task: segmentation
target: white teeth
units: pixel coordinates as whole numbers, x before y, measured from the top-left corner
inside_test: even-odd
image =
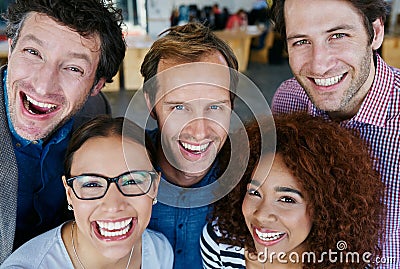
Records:
[[[129,226],[123,229],[124,230],[114,231],[116,232],[108,231],[103,229],[99,229],[102,236],[108,237],[119,236],[126,234],[129,230]]]
[[[273,241],[278,239],[284,235],[285,233],[280,232],[270,233],[264,233],[256,229],[255,229],[257,236],[264,241]]]
[[[324,79],[319,79],[315,78],[314,80],[317,85],[320,86],[331,86],[337,83],[342,79],[343,75],[344,74],[333,77]]]
[[[42,108],[48,109],[52,109],[56,107],[56,105],[54,104],[45,103],[39,102],[33,99],[27,95],[25,95],[27,100],[28,101],[33,104],[33,105],[38,106]]]
[[[199,145],[194,145],[184,142],[181,141],[181,145],[186,149],[191,151],[204,152],[207,148],[209,146],[210,142],[205,144]]]
[[[101,228],[99,230],[101,235],[106,237],[119,236],[126,234],[129,231],[130,227],[130,223],[132,222],[132,218],[126,220],[118,222],[110,222],[96,221],[97,225]]]

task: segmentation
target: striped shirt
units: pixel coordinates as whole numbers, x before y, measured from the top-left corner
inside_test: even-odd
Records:
[[[203,264],[203,268],[207,269],[226,268],[239,268],[241,269],[246,268],[246,264],[244,252],[244,248],[229,245],[225,244],[221,244],[216,242],[217,238],[222,235],[219,232],[217,227],[213,228],[212,224],[208,223],[203,229],[202,235],[200,241],[201,253]]]
[[[386,237],[383,243],[383,254],[380,258],[383,268],[400,268],[400,164],[400,70],[389,66],[382,60],[379,55],[376,55],[376,71],[374,80],[371,88],[363,102],[357,114],[351,119],[341,122],[341,125],[348,129],[355,129],[359,131],[362,138],[366,140],[370,146],[371,153],[375,160],[375,166],[381,174],[387,189],[384,200],[388,208],[386,223]],[[316,116],[322,116],[329,121],[329,116],[323,111],[318,109],[312,104],[305,91],[296,80],[293,78],[282,83],[275,93],[272,103],[272,110],[273,114],[290,113],[296,111],[306,111],[310,114]]]

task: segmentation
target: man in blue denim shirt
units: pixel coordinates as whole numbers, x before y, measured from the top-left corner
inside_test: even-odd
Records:
[[[150,132],[156,145],[159,169],[163,173],[158,196],[159,203],[154,206],[149,228],[162,232],[169,240],[174,249],[174,269],[202,268],[199,241],[202,229],[212,208],[212,201],[205,201],[213,194],[200,189],[215,183],[224,171],[230,156],[230,144],[227,140],[230,123],[235,87],[237,82],[236,72],[238,68],[237,59],[228,45],[218,38],[205,26],[195,23],[190,23],[183,26],[177,26],[167,30],[167,34],[158,39],[152,46],[145,58],[141,68],[145,83],[143,89],[145,98],[151,115],[157,122],[158,128]]]
[[[23,0],[10,4],[5,15],[7,23],[7,34],[9,49],[7,66],[3,66],[0,71],[0,152],[0,264],[17,247],[31,238],[62,223],[65,219],[66,199],[61,179],[63,172],[63,160],[74,122],[83,122],[75,116],[85,104],[89,96],[96,96],[107,82],[111,82],[113,77],[117,72],[125,54],[125,42],[121,30],[122,19],[120,12],[109,6],[102,0],[55,0],[51,1],[33,0]],[[91,111],[108,111],[96,108]]]

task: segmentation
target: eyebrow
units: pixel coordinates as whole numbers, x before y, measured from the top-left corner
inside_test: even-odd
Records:
[[[44,44],[44,42],[32,34],[27,34],[27,35],[23,37],[21,41],[23,42],[24,41],[32,41],[40,45],[41,46],[45,45]]]
[[[355,28],[352,26],[347,24],[343,24],[343,25],[336,26],[332,28],[327,30],[326,33],[331,33],[340,30],[352,30]],[[291,40],[292,39],[296,39],[305,38],[308,36],[305,34],[298,34],[290,36],[287,37],[287,41]]]
[[[46,43],[32,34],[28,34],[21,39],[22,42],[27,41],[31,41],[37,43],[38,45],[43,47],[45,44]],[[71,58],[82,59],[91,64],[91,61],[88,55],[84,53],[70,52],[69,51],[68,56]]]
[[[302,193],[299,191],[295,189],[287,187],[276,187],[273,189],[277,192],[289,192],[294,193],[298,195],[302,198],[304,198]]]

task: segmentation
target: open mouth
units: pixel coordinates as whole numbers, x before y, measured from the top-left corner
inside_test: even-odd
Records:
[[[179,141],[179,143],[183,149],[184,148],[187,151],[192,154],[198,155],[204,153],[209,147],[211,143],[212,142],[209,142],[202,144],[195,145],[187,143],[188,142]]]
[[[321,78],[319,79],[315,78],[313,79],[316,85],[321,86],[327,87],[330,86],[334,85],[338,83],[343,79],[344,75],[345,74],[342,74],[340,75],[328,78]]]
[[[255,229],[255,232],[259,238],[260,239],[263,241],[268,242],[275,241],[280,239],[284,237],[286,233],[282,232],[262,232],[257,229]]]
[[[57,109],[57,105],[49,103],[40,102],[25,94],[21,94],[22,96],[23,104],[25,108],[30,114],[37,115],[43,115],[48,114],[56,110]]]
[[[96,225],[96,230],[101,237],[115,239],[127,236],[133,226],[133,218],[129,218],[121,221],[95,221]]]

